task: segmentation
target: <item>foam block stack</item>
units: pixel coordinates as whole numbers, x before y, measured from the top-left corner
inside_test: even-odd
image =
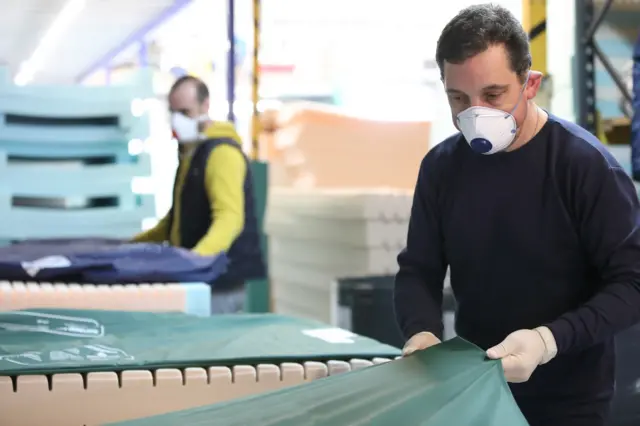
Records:
[[[0,68],[0,218],[0,242],[37,238],[57,238],[89,236],[128,237],[140,230],[143,219],[154,216],[153,197],[134,193],[132,186],[134,178],[150,176],[150,164],[148,156],[140,148],[149,135],[148,121],[140,107],[152,94],[151,79],[141,74],[137,81],[128,86],[94,87],[73,86],[65,87],[32,86],[18,87],[11,83],[6,69]]]
[[[397,268],[396,256],[405,244],[412,199],[412,192],[403,190],[372,189],[318,190],[275,189],[270,192],[266,228],[270,240],[269,263],[271,285],[275,312],[315,319],[337,325],[337,316],[334,312],[336,304],[336,296],[333,282],[336,278],[365,276],[395,273]]]
[[[275,117],[265,118],[267,127],[277,129],[263,138],[270,161],[270,182],[274,185],[304,188],[390,187],[397,188],[413,188],[421,160],[429,149],[431,123],[426,121],[380,121],[351,116],[338,108],[309,104],[292,104],[275,113]]]

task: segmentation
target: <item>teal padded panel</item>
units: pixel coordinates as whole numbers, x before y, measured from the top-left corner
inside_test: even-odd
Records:
[[[24,143],[39,145],[57,143],[65,145],[72,144],[88,145],[96,143],[107,144],[113,143],[126,144],[131,139],[145,139],[148,135],[148,122],[146,118],[134,116],[132,109],[133,101],[153,97],[152,76],[148,71],[141,71],[131,85],[121,86],[89,87],[83,86],[43,86],[31,85],[20,87],[11,84],[8,70],[2,66],[0,70],[0,146],[5,143],[11,144]],[[74,128],[50,123],[51,119],[91,119],[108,118],[114,119],[113,124],[95,125],[85,125]],[[45,118],[49,121],[35,126],[7,123],[7,115],[14,115],[31,118]],[[44,156],[45,152],[39,150],[39,154]]]
[[[181,283],[181,285],[185,286],[187,289],[184,311],[187,314],[198,316],[207,317],[211,315],[211,289],[210,285],[203,283]]]
[[[256,212],[260,229],[264,260],[267,262],[268,256],[268,240],[264,231],[264,219],[266,210],[268,187],[268,164],[263,162],[252,162],[251,167],[254,183],[254,194],[255,198]],[[269,283],[267,278],[263,279],[249,281],[246,286],[246,296],[245,311],[253,313],[262,313],[269,312],[270,308],[270,298]]]
[[[115,207],[109,207],[70,209],[54,209],[23,207],[13,207],[9,209],[0,209],[0,240],[15,240],[45,238],[74,238],[91,237],[128,238],[141,231],[143,218],[154,217],[155,211],[153,196],[139,196],[141,204],[129,208]]]
[[[24,196],[39,197],[104,197],[105,195],[132,196],[131,182],[136,177],[144,177],[151,175],[151,166],[149,154],[138,155],[135,162],[121,164],[85,165],[78,163],[29,162],[25,163],[9,162],[6,154],[0,150],[0,182],[10,182],[8,188],[0,184],[0,193],[7,192]]]

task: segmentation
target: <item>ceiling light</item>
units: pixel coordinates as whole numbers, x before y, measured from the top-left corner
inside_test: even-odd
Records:
[[[58,14],[49,28],[41,40],[38,46],[29,59],[21,64],[19,71],[14,80],[15,85],[24,85],[29,83],[37,72],[41,70],[46,60],[50,55],[64,33],[73,21],[85,7],[86,0],[69,0]]]

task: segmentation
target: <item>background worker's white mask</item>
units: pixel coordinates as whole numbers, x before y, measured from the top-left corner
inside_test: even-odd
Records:
[[[203,139],[203,135],[201,131],[201,127],[202,123],[208,121],[209,117],[205,114],[195,118],[192,118],[178,112],[173,112],[171,118],[172,136],[177,139],[179,143],[183,144],[196,142]]]
[[[512,114],[516,109],[521,99],[529,78],[527,75],[527,79],[524,84],[516,104],[510,112],[506,112],[498,109],[480,106],[471,107],[463,111],[457,115],[457,123],[460,130],[469,144],[472,150],[480,154],[488,155],[503,151],[509,147],[514,141],[518,127],[516,120]]]

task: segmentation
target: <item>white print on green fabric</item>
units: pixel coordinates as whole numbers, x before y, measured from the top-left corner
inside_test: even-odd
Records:
[[[120,349],[107,346],[100,344],[95,344],[44,352],[33,351],[20,354],[0,355],[0,362],[5,361],[20,365],[29,365],[50,364],[74,362],[114,362],[131,361],[136,358]]]
[[[347,330],[339,328],[322,328],[320,329],[314,329],[302,330],[302,333],[310,337],[316,338],[332,344],[351,344],[356,343],[354,339],[357,335]]]
[[[21,266],[29,276],[34,277],[43,269],[52,269],[67,268],[71,266],[72,264],[70,260],[66,257],[57,255],[55,256],[49,256],[45,257],[32,261],[27,261],[21,262]]]
[[[66,336],[92,338],[104,336],[104,326],[94,319],[59,315],[27,311],[14,311],[0,314],[0,329],[16,332],[28,332],[52,334]]]

